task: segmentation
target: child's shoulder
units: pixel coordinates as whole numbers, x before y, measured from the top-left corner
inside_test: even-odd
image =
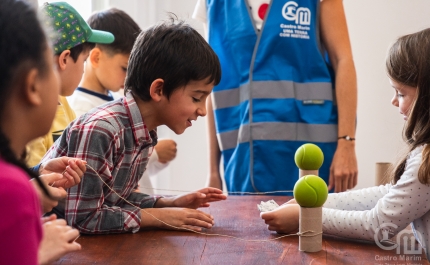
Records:
[[[73,127],[94,127],[101,128],[109,130],[117,131],[121,129],[130,125],[130,123],[127,111],[122,101],[120,100],[116,100],[104,104],[80,116],[74,123]]]
[[[410,152],[408,157],[409,159],[419,156],[421,156],[424,149],[427,145],[425,144],[420,146],[419,146],[414,149]]]
[[[25,171],[20,168],[5,161],[1,159],[0,160],[0,179],[2,184],[0,186],[6,190],[10,189],[11,190],[22,189],[26,190],[25,186],[26,188],[32,187],[31,186],[29,182],[30,179]]]

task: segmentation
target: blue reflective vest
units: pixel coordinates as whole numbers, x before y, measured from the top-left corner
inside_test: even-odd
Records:
[[[333,72],[319,38],[319,0],[303,0],[297,1],[273,0],[269,6],[261,30],[257,30],[246,0],[208,0],[207,4],[209,39],[209,43],[219,57],[222,69],[222,78],[220,84],[214,88],[212,95],[217,136],[223,158],[225,179],[228,191],[244,191],[251,192],[260,191],[291,190],[298,178],[298,169],[294,161],[294,154],[298,147],[309,142],[317,144],[324,152],[325,160],[319,172],[320,176],[327,181],[329,176],[329,169],[337,144],[337,110],[334,100]]]

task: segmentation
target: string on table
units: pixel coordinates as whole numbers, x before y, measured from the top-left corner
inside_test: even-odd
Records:
[[[141,210],[155,219],[169,227],[179,230],[184,230],[188,231],[207,236],[215,236],[232,238],[237,240],[249,242],[266,242],[271,241],[278,240],[285,237],[294,236],[314,236],[320,234],[322,234],[322,232],[315,234],[314,235],[314,231],[309,230],[309,231],[300,232],[293,234],[289,234],[270,239],[265,239],[261,240],[257,239],[253,240],[254,239],[244,239],[242,238],[229,235],[221,234],[213,234],[195,231],[191,229],[180,227],[175,226],[167,223],[148,212],[145,209],[135,205],[120,195],[107,184],[101,177],[96,170],[89,165],[85,165],[90,169],[96,173],[96,174],[104,184],[105,185],[120,198],[130,205]],[[309,235],[307,234],[312,233]],[[175,190],[178,191],[180,190]],[[286,191],[281,191],[284,192]]]

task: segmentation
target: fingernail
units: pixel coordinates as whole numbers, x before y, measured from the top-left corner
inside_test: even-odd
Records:
[[[211,228],[212,226],[212,224],[208,224],[208,228]]]

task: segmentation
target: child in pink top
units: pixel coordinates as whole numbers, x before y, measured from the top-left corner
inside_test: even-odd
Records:
[[[0,202],[0,211],[3,216],[0,222],[0,260],[2,264],[33,264],[37,261],[38,247],[42,239],[41,212],[40,204],[35,190],[29,180],[28,174],[18,167],[6,162],[0,158]]]
[[[25,145],[33,139],[47,133],[50,127],[56,111],[60,84],[58,74],[53,62],[53,52],[34,8],[24,1],[12,0],[0,0],[0,142],[0,264],[23,264],[27,265],[51,263],[66,253],[80,249],[80,245],[73,241],[79,235],[78,231],[66,225],[65,220],[56,220],[55,214],[41,222],[41,206],[36,191],[29,180],[32,176],[40,191],[48,198],[53,198],[46,187],[34,172],[27,168],[22,158],[25,157]],[[50,173],[50,169],[56,172],[55,168],[46,164],[41,171],[44,175]],[[71,185],[63,183],[62,188]],[[59,186],[59,181],[54,185]],[[49,182],[50,186],[54,184]]]

